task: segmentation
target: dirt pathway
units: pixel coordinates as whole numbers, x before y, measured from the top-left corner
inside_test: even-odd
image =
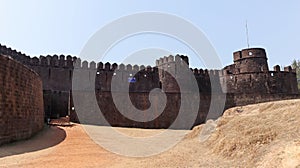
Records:
[[[33,151],[29,153],[24,153],[16,155],[8,156],[0,158],[0,167],[65,167],[107,167],[117,156],[105,150],[91,140],[84,131],[80,124],[72,127],[52,127],[49,129],[45,129],[41,134],[45,135],[49,135],[46,137],[39,135],[28,141],[19,142],[12,145],[11,144],[0,148],[1,153],[12,153],[16,151],[21,151],[26,152],[26,148],[25,150],[24,147],[31,148],[36,148],[36,146],[45,146],[44,144],[54,139],[62,139],[64,135],[61,131],[62,129],[65,133],[65,137],[64,140],[55,146],[44,149],[37,151]]]

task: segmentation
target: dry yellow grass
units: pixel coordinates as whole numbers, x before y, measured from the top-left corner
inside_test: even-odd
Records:
[[[127,166],[134,167],[283,167],[300,167],[300,100],[288,100],[284,101],[271,102],[233,108],[226,111],[223,116],[215,122],[211,121],[207,123],[196,127],[187,135],[185,139],[174,148],[159,155],[147,158],[139,159],[124,159],[114,167],[121,167],[125,162]],[[208,136],[212,128],[216,129]]]
[[[212,153],[216,154],[228,160],[232,160],[233,163],[242,163],[236,165],[244,165],[247,167],[261,167],[259,166],[268,167],[286,167],[291,166],[293,167],[300,166],[300,147],[298,142],[300,141],[300,100],[289,100],[287,101],[282,101],[272,102],[233,108],[226,111],[224,115],[218,121],[218,125],[215,132],[206,143],[212,148]]]

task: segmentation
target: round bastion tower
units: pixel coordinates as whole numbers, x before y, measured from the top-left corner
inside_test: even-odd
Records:
[[[249,49],[244,49],[241,51],[234,52],[233,56],[234,58],[235,70],[234,74],[245,73],[265,72],[269,71],[268,66],[266,52],[263,48],[247,48]]]

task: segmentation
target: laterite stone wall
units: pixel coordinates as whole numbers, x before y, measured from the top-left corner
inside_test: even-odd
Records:
[[[25,139],[30,137],[42,129],[44,124],[44,112],[43,101],[42,82],[40,78],[37,73],[20,63],[7,56],[0,55],[0,145],[6,143],[18,140]]]

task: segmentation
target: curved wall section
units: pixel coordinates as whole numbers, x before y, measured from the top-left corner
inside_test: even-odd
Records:
[[[40,78],[37,73],[25,66],[9,57],[0,54],[0,145],[9,142],[28,138],[39,131],[43,128],[44,118],[43,96],[42,87],[42,82]]]

